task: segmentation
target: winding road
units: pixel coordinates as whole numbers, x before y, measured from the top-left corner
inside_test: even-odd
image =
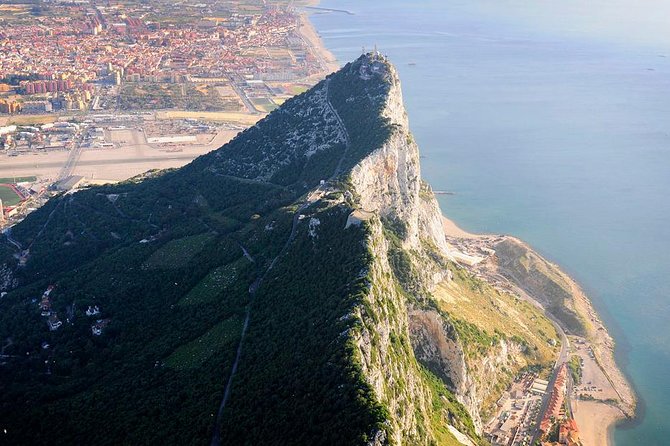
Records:
[[[332,180],[337,177],[341,173],[342,165],[348,153],[351,144],[349,134],[343,121],[330,100],[329,95],[329,88],[331,79],[329,77],[325,82],[325,89],[326,103],[328,107],[335,117],[342,132],[345,144],[345,149],[339,161],[333,174],[328,180]]]
[[[7,228],[2,232],[6,237],[7,241],[15,247],[20,251],[23,249],[21,244],[11,236],[11,228]]]

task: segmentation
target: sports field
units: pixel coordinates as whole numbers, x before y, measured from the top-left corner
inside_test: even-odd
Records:
[[[17,204],[21,202],[22,198],[10,185],[4,184],[0,184],[0,198],[4,206],[12,206]]]

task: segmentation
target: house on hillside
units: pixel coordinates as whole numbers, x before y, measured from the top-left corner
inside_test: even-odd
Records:
[[[48,296],[43,296],[43,297],[40,303],[41,316],[46,317],[50,316],[51,314],[51,302]]]
[[[110,319],[101,319],[96,321],[96,323],[91,326],[92,335],[99,336],[102,334],[104,329],[108,326],[111,321]]]
[[[56,331],[61,325],[62,327],[62,323],[59,319],[56,313],[52,313],[49,317],[47,323],[49,327],[50,331]]]
[[[86,315],[88,316],[92,316],[100,314],[100,310],[98,306],[92,306],[94,307],[88,306],[88,308],[86,311]]]

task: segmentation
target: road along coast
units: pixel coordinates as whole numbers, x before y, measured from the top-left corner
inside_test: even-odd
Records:
[[[304,2],[304,8],[299,12],[300,28],[300,33],[304,41],[319,61],[321,65],[323,72],[318,74],[314,80],[320,80],[324,74],[329,74],[339,69],[340,65],[335,56],[327,49],[315,28],[309,19],[310,15],[320,13],[318,9],[309,9],[315,7],[320,3],[319,0],[308,0]]]
[[[455,258],[462,265],[493,285],[506,291],[531,297],[556,321],[549,309],[554,305],[564,305],[578,322],[574,325],[563,322],[570,319],[559,316],[557,321],[569,340],[567,360],[572,359],[579,367],[580,382],[570,381],[566,396],[571,412],[579,430],[579,436],[585,446],[612,444],[610,432],[617,423],[634,417],[637,400],[631,386],[615,362],[614,355],[615,342],[580,286],[556,265],[543,258],[527,244],[514,237],[502,235],[482,235],[469,233],[460,228],[452,221],[444,217],[443,226],[449,244],[457,254]]]

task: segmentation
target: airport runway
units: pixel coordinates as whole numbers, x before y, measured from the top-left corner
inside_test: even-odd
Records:
[[[63,151],[44,153],[23,154],[17,157],[0,156],[0,177],[36,175],[43,178],[55,180],[64,166],[68,165],[69,174],[80,175],[93,179],[116,180],[124,180],[151,169],[163,169],[183,166],[197,157],[220,147],[236,135],[237,131],[229,130],[220,131],[207,145],[192,144],[179,147],[159,148],[147,144],[143,132],[132,129],[113,130],[107,139],[122,145],[118,148],[100,149],[84,149],[74,162],[69,152]],[[176,150],[171,153],[166,150]]]

